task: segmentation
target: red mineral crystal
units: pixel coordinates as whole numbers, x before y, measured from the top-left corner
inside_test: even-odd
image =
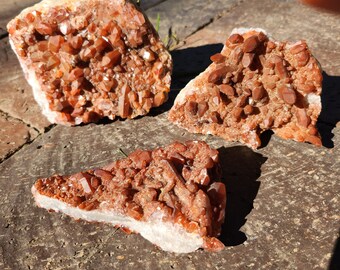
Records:
[[[60,211],[74,218],[90,221],[106,222],[116,226],[121,226],[131,231],[138,232],[147,239],[165,250],[180,253],[191,252],[201,247],[217,252],[225,247],[216,237],[220,234],[221,226],[224,221],[226,201],[226,191],[225,186],[220,180],[220,171],[218,151],[210,148],[205,142],[193,141],[184,143],[175,142],[165,147],[156,149],[152,151],[144,150],[137,150],[124,159],[116,161],[102,168],[98,168],[68,176],[57,175],[47,178],[37,180],[32,189],[37,205],[49,210]]]
[[[312,55],[305,41],[291,42],[279,42],[270,39],[263,29],[236,29],[226,42],[224,47],[220,53],[211,56],[212,64],[202,73],[188,84],[179,94],[169,114],[169,119],[175,123],[191,132],[217,135],[229,141],[240,141],[253,148],[258,148],[261,144],[259,135],[266,130],[271,129],[277,135],[285,139],[292,139],[298,141],[321,145],[321,139],[316,127],[316,123],[321,110],[321,101],[322,71],[317,61]]]
[[[147,114],[152,107],[162,105],[167,99],[167,94],[170,89],[170,78],[172,67],[171,57],[162,43],[152,25],[143,13],[129,0],[67,0],[57,1],[43,0],[38,4],[23,11],[7,25],[12,47],[17,54],[27,80],[32,86],[35,98],[42,108],[43,112],[51,122],[68,125],[74,125],[96,121],[104,117],[113,119],[117,116],[124,118],[132,118]],[[64,110],[56,110],[53,104],[57,103],[56,98],[59,102],[66,101],[72,109]],[[103,100],[114,105],[110,110],[102,110],[101,105]],[[149,91],[150,95],[146,98],[134,99],[145,91]],[[84,100],[88,101],[80,106],[75,100]],[[57,78],[61,81],[57,87],[53,83]],[[126,95],[126,85],[132,94]],[[88,117],[95,114],[97,117]]]

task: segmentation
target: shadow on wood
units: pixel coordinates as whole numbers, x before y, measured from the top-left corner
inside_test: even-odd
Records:
[[[206,69],[211,63],[210,56],[221,51],[224,44],[210,44],[208,45],[175,50],[171,52],[172,57],[174,66],[173,67],[172,84],[171,89],[177,91],[182,89],[188,82]]]
[[[238,146],[234,147],[226,148],[223,147],[219,149],[220,155],[220,161],[222,169],[223,180],[226,185],[227,193],[226,215],[225,222],[222,227],[222,232],[219,238],[226,246],[235,246],[243,243],[247,239],[246,235],[239,230],[246,223],[246,216],[250,213],[253,208],[253,202],[257,195],[260,186],[260,182],[256,180],[261,176],[261,166],[266,162],[267,158],[258,153],[256,153],[249,148],[244,146]]]
[[[321,100],[322,106],[322,110],[320,115],[318,119],[317,126],[321,136],[322,140],[323,146],[330,148],[333,148],[334,146],[332,139],[334,136],[332,133],[332,131],[338,121],[340,121],[340,76],[330,76],[323,72],[323,80]]]
[[[264,148],[268,145],[270,141],[272,136],[274,135],[274,132],[271,130],[268,130],[264,131],[264,132],[260,134],[261,146],[257,149],[261,149]]]
[[[340,237],[338,237],[338,238],[335,245],[333,252],[332,257],[330,261],[329,268],[327,269],[332,270],[339,270],[340,268]],[[340,230],[339,233],[340,235]]]
[[[180,90],[184,88],[188,82],[194,78],[199,74],[205,70],[211,63],[210,56],[222,50],[223,44],[212,44],[203,46],[188,48],[179,50],[175,50],[170,52],[172,56],[174,67],[173,65],[172,79],[171,90],[168,97],[168,101],[160,107],[156,108],[152,108],[149,114],[151,116],[156,116],[160,114],[170,110],[173,105],[175,99]]]

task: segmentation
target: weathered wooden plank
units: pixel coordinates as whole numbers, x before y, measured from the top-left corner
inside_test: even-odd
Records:
[[[326,267],[338,231],[337,204],[339,161],[338,154],[340,142],[340,131],[336,130],[336,147],[330,150],[317,148],[311,145],[281,140],[274,137],[266,147],[254,152],[247,147],[225,142],[221,139],[190,134],[174,126],[166,120],[166,114],[155,117],[145,117],[135,121],[119,121],[105,125],[90,125],[72,128],[58,126],[42,136],[0,165],[0,188],[2,211],[0,218],[0,245],[3,249],[4,265],[10,269],[35,268],[54,269],[58,267],[69,268],[93,269],[97,265],[105,265],[104,269],[119,268],[168,269],[170,264],[176,269],[216,269],[237,269],[252,265],[256,269],[265,269],[262,265],[291,269],[298,265],[303,265],[308,268],[313,266]],[[109,226],[76,221],[57,213],[51,214],[44,210],[35,207],[30,193],[30,188],[35,179],[56,173],[69,174],[88,168],[101,166],[115,159],[124,157],[118,151],[119,147],[128,153],[137,148],[152,148],[167,144],[175,140],[204,139],[212,146],[220,149],[222,167],[228,190],[227,220],[222,238],[228,244],[237,246],[227,248],[219,254],[199,251],[189,255],[175,255],[160,251],[138,235],[126,235]],[[246,222],[242,233],[238,230]],[[251,209],[255,197],[255,210]],[[12,179],[12,184],[8,186],[8,179]],[[246,220],[246,216],[251,210],[251,214]],[[247,237],[248,241],[241,245]]]
[[[38,133],[37,131],[29,127],[24,123],[18,120],[12,118],[0,112],[0,135],[1,133],[0,140],[0,162],[2,162],[5,158],[13,153],[19,149],[25,144],[33,140],[37,137]]]
[[[167,42],[169,39],[177,39],[181,41],[185,38],[212,21],[242,1],[236,0],[208,0],[204,1],[190,0],[167,0],[147,10],[146,12],[153,24],[157,27],[157,19],[159,15],[159,33],[163,41]],[[170,30],[171,28],[172,35],[170,35]]]
[[[139,3],[140,3],[140,7],[144,10],[146,10],[159,4],[168,0],[140,0]],[[134,1],[138,2],[137,0]]]
[[[157,109],[152,117],[148,116],[138,119],[96,125],[94,124],[72,128],[58,126],[41,136],[0,165],[0,201],[2,208],[0,219],[0,267],[7,269],[47,269],[66,268],[94,269],[100,265],[102,269],[229,269],[297,269],[328,268],[338,233],[339,204],[340,128],[333,129],[334,148],[317,148],[311,145],[281,140],[273,136],[267,145],[255,152],[238,144],[225,142],[218,138],[189,134],[168,122],[165,114],[158,115]],[[51,214],[34,206],[30,192],[30,188],[35,179],[57,173],[68,174],[91,167],[97,167],[121,157],[118,147],[129,153],[137,148],[152,148],[178,140],[205,139],[212,146],[220,149],[223,172],[228,191],[227,219],[221,239],[230,246],[218,254],[201,251],[186,255],[170,254],[160,251],[138,235],[126,235],[108,226],[74,221],[58,213]],[[325,69],[331,76],[327,80],[333,90],[327,99],[334,100],[325,117],[333,116],[339,103],[339,77],[337,55],[339,48],[334,31],[339,30],[338,17],[300,6],[296,1],[251,0],[245,2],[189,38],[185,49],[173,52],[175,61],[174,80],[178,87],[186,80],[200,72],[208,62],[209,54],[221,48],[211,43],[224,42],[226,36],[234,26],[255,26],[265,28],[279,38],[305,38]],[[308,18],[317,18],[312,27],[305,23]],[[261,14],[271,14],[265,20]]]

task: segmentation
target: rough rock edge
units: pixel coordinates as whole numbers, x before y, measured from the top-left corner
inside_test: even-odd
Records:
[[[22,59],[23,58],[20,58],[17,52],[14,44],[12,40],[8,39],[12,49],[16,55],[19,61],[21,67],[24,73],[26,79],[30,86],[32,87],[33,93],[34,98],[38,104],[42,109],[42,113],[52,124],[57,123],[56,119],[58,118],[58,113],[51,110],[50,110],[48,101],[44,92],[42,91],[36,75],[34,71],[35,70],[29,70]],[[67,125],[71,126],[71,124],[67,123],[64,124]]]
[[[71,206],[59,200],[48,197],[40,194],[34,186],[32,188],[32,193],[35,199],[37,206],[58,212],[62,212],[76,219],[83,219],[90,222],[103,222],[108,223],[114,226],[124,227],[141,234],[145,238],[165,251],[180,253],[189,253],[194,251],[203,246],[203,238],[197,233],[189,233],[182,227],[176,223],[166,222],[162,221],[163,213],[161,210],[152,214],[152,215],[147,222],[139,221],[125,215],[123,215],[114,211],[94,210],[88,211],[79,209]]]

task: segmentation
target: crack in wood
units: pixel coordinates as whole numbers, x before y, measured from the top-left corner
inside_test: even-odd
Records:
[[[232,10],[233,10],[239,6],[245,1],[243,0],[239,0],[239,1],[235,3],[230,7],[225,10],[223,10],[215,16],[211,18],[210,19],[207,23],[203,24],[200,26],[198,26],[198,28],[184,38],[183,41],[184,41],[188,38],[196,33],[201,30],[213,23],[220,18],[228,13],[232,12]],[[178,46],[177,48],[179,48]]]
[[[32,143],[39,137],[43,134],[48,133],[52,128],[56,126],[57,125],[52,124],[49,126],[45,128],[43,132],[41,132],[36,128],[28,123],[19,118],[14,117],[11,115],[1,110],[0,111],[0,116],[3,116],[6,120],[10,120],[12,119],[21,123],[28,127],[30,129],[37,133],[36,137],[32,139],[32,135],[30,131],[28,129],[28,135],[24,143],[21,144],[21,145],[14,149],[12,149],[6,153],[4,157],[0,160],[0,164],[2,163],[11,157],[19,151],[26,145],[28,145]]]

